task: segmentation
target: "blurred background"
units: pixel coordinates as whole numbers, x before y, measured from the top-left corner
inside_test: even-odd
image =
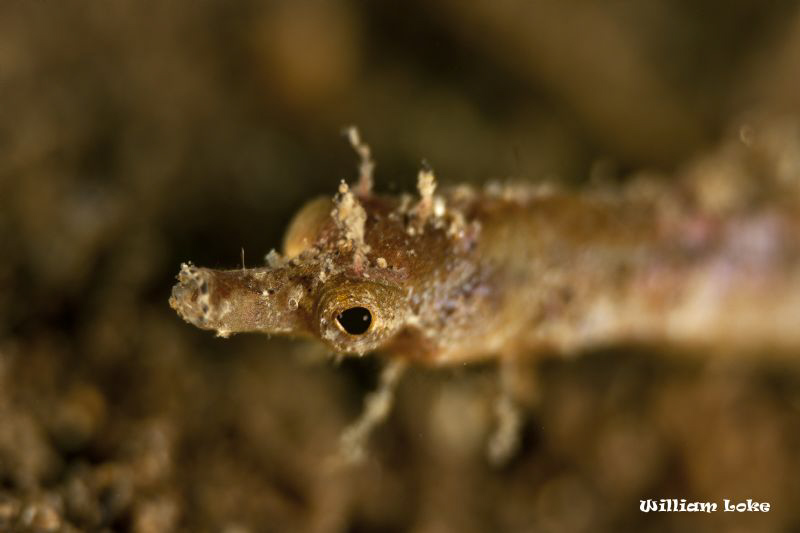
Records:
[[[342,429],[359,414],[364,394],[374,387],[380,362],[371,358],[335,364],[313,343],[253,336],[219,340],[182,322],[166,305],[170,289],[182,261],[213,267],[238,267],[243,247],[247,264],[256,266],[279,241],[291,214],[315,194],[332,194],[340,179],[355,180],[357,160],[339,130],[356,123],[374,150],[378,191],[411,191],[422,158],[433,166],[441,183],[482,183],[491,179],[554,180],[576,186],[593,179],[623,180],[643,172],[668,180],[691,172],[759,173],[741,153],[753,139],[766,139],[769,167],[792,171],[800,165],[800,134],[793,117],[800,109],[800,12],[795,1],[549,0],[360,2],[355,0],[27,2],[0,2],[0,531],[417,532],[800,531],[800,373],[796,366],[755,357],[733,362],[710,353],[683,354],[659,346],[605,350],[568,361],[531,362],[525,372],[541,374],[540,402],[528,410],[522,451],[507,467],[491,468],[484,457],[497,381],[492,365],[450,370],[414,369],[400,387],[396,411],[372,438],[368,463],[348,471],[328,468]],[[640,498],[708,500],[747,498],[771,503],[769,514],[640,514]]]

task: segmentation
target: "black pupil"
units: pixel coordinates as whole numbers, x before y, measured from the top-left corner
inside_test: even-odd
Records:
[[[355,335],[359,335],[364,333],[368,330],[371,323],[371,315],[368,309],[361,307],[354,307],[346,310],[339,314],[336,319],[339,324],[348,334]]]

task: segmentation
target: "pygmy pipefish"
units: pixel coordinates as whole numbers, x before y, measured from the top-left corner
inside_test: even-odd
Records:
[[[298,212],[287,231],[282,255],[271,251],[264,267],[215,270],[183,264],[169,303],[186,321],[224,337],[239,332],[278,333],[317,338],[338,354],[382,353],[391,360],[430,365],[456,365],[489,358],[507,360],[534,354],[575,354],[588,348],[618,343],[652,343],[730,351],[761,349],[783,351],[800,347],[800,234],[797,184],[765,179],[754,187],[725,181],[707,182],[693,174],[690,179],[661,181],[639,178],[622,185],[571,191],[545,184],[438,188],[432,171],[425,167],[418,175],[418,195],[387,196],[372,192],[372,161],[367,148],[350,129],[351,142],[361,155],[360,179],[352,189],[343,181],[335,197],[314,199]]]

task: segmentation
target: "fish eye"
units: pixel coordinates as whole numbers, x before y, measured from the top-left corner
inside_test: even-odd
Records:
[[[372,322],[372,316],[369,310],[364,307],[357,306],[349,308],[343,311],[336,316],[336,321],[340,328],[350,335],[361,335],[368,331]]]

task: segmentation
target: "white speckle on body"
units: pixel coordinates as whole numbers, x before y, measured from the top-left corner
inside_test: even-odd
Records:
[[[267,264],[270,268],[278,268],[286,265],[287,261],[284,257],[279,254],[276,250],[272,249],[266,256],[266,260]]]
[[[303,297],[305,292],[302,285],[295,285],[289,292],[287,304],[288,304],[288,308],[292,311],[296,310],[299,306],[299,304]]]
[[[444,216],[446,212],[446,204],[444,198],[440,196],[434,198],[433,212],[435,217],[440,218]]]

